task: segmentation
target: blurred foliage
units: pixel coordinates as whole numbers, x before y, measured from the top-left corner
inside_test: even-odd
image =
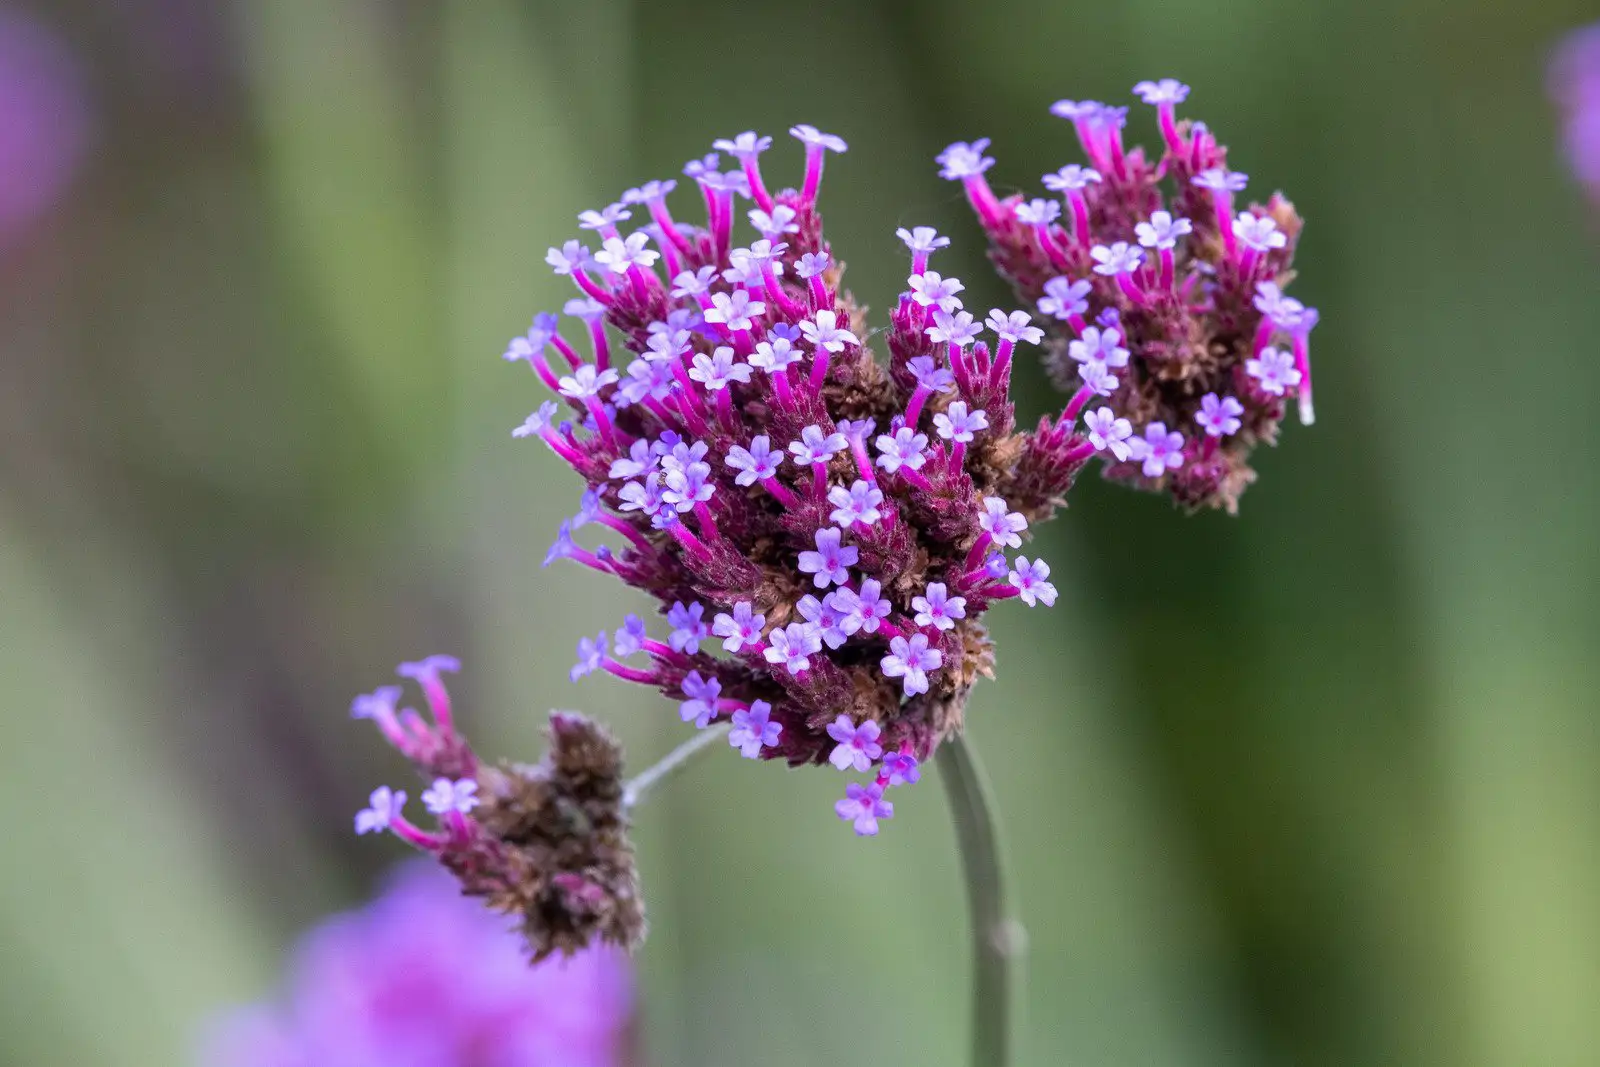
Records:
[[[811,121],[853,144],[830,168],[822,204],[855,293],[881,310],[905,271],[896,225],[938,224],[979,308],[1003,301],[959,196],[928,161],[950,139],[992,136],[998,186],[1025,185],[1075,155],[1066,129],[1044,111],[1060,95],[1121,100],[1137,78],[1176,74],[1258,189],[1284,188],[1309,220],[1298,293],[1320,306],[1317,427],[1290,427],[1237,518],[1190,517],[1088,478],[1043,541],[1065,595],[1053,613],[999,612],[1000,680],[975,697],[972,730],[996,778],[1031,945],[1023,1051],[1028,1064],[1517,1066],[1591,1063],[1600,1040],[1600,752],[1596,524],[1597,230],[1559,164],[1541,75],[1550,42],[1593,12],[1576,3],[992,0],[849,0],[840,3],[337,0],[67,0],[28,7],[79,53],[98,132],[89,158],[57,210],[0,254],[0,664],[11,696],[0,781],[9,820],[0,889],[0,1060],[30,1067],[180,1064],[205,1013],[265,991],[294,930],[361,895],[397,850],[347,834],[350,812],[400,765],[341,709],[403,658],[448,649],[466,656],[464,714],[486,750],[531,756],[544,709],[574,703],[617,723],[641,762],[670,746],[679,726],[666,703],[602,680],[575,691],[564,678],[575,636],[611,625],[631,603],[616,586],[537,561],[577,489],[544,451],[506,436],[540,398],[536,382],[496,359],[503,340],[569,295],[541,262],[581,209],[677,168],[720,134]],[[642,958],[651,1063],[957,1063],[965,1044],[966,932],[943,797],[925,782],[880,839],[857,842],[828,815],[837,779],[718,759],[673,784],[639,822],[655,932]],[[1024,415],[1060,405],[1036,370],[1022,379]]]

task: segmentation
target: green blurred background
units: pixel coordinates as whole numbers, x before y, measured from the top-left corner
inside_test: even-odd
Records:
[[[953,139],[992,136],[1002,190],[1078,158],[1068,127],[1045,112],[1062,95],[1126,102],[1134,80],[1175,74],[1258,192],[1283,188],[1308,220],[1295,293],[1324,312],[1315,345],[1320,423],[1289,427],[1237,518],[1192,517],[1087,477],[1041,543],[1064,594],[1054,611],[999,610],[1000,680],[979,690],[969,717],[1008,823],[1018,902],[1031,936],[1022,1061],[1042,1065],[1532,1065],[1600,1063],[1600,553],[1595,552],[1600,229],[1561,166],[1542,76],[1551,42],[1597,12],[1585,2],[1219,0],[465,1],[382,0],[88,0],[23,6],[77,55],[91,126],[80,170],[52,210],[0,248],[0,674],[7,701],[0,777],[0,1060],[28,1067],[182,1064],[207,1013],[270,990],[292,937],[322,913],[357,902],[401,849],[348,832],[369,788],[407,771],[345,707],[406,657],[452,650],[466,659],[459,704],[483,751],[532,758],[545,709],[575,705],[617,724],[641,764],[683,735],[670,705],[612,680],[565,681],[573,644],[640,603],[582,568],[538,564],[577,487],[554,457],[507,434],[542,398],[536,381],[499,361],[504,341],[571,294],[541,263],[545,247],[575,234],[573,215],[707,150],[713,137],[809,121],[852,142],[830,166],[821,204],[854,293],[881,312],[904,282],[896,225],[933,224],[957,239],[945,262],[983,308],[1010,300],[984,268],[979,230],[930,159]],[[830,813],[840,779],[722,757],[702,764],[654,800],[637,827],[654,928],[640,962],[653,1064],[961,1064],[966,1048],[967,933],[950,827],[936,781],[906,793],[880,839],[856,840]],[[1034,367],[1018,383],[1024,415],[1060,405]],[[799,151],[779,144],[768,173],[799,173]],[[1153,119],[1135,105],[1134,140],[1156,141]]]

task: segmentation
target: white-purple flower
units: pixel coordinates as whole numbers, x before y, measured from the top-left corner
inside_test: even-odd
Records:
[[[1182,467],[1184,462],[1183,452],[1184,438],[1180,431],[1168,431],[1164,422],[1159,421],[1149,424],[1143,437],[1133,438],[1130,443],[1131,458],[1141,462],[1143,474],[1151,478],[1160,477],[1168,469],[1176,470]]]
[[[859,345],[859,340],[853,333],[839,324],[836,312],[830,308],[816,311],[815,320],[802,320],[799,324],[800,329],[806,340],[815,347],[825,349],[832,353],[842,352],[847,345]]]
[[[1201,172],[1192,179],[1192,184],[1215,191],[1236,192],[1241,191],[1248,185],[1248,177],[1245,173],[1228,171],[1225,167],[1214,167]]]
[[[664,359],[647,357],[631,361],[627,368],[628,377],[620,383],[618,395],[628,405],[642,403],[646,398],[663,400],[672,393],[675,381],[671,362]]]
[[[802,428],[801,439],[788,445],[788,451],[795,457],[794,462],[800,465],[825,464],[837,453],[847,449],[850,445],[844,435],[837,432],[824,434],[820,426],[813,424]]]
[[[837,815],[841,820],[852,823],[856,834],[860,836],[875,836],[879,830],[879,821],[892,818],[894,810],[892,802],[883,799],[884,788],[875,782],[864,785],[852,782],[848,785],[846,798],[836,802],[835,809]]]
[[[754,614],[752,604],[746,601],[734,603],[731,613],[718,613],[713,620],[712,631],[716,636],[724,638],[723,646],[726,651],[736,653],[760,643],[766,616]]]
[[[1149,221],[1137,223],[1135,229],[1139,244],[1147,248],[1162,250],[1175,248],[1178,238],[1192,233],[1192,224],[1189,219],[1181,217],[1175,219],[1168,211],[1157,211],[1152,213]]]
[[[647,515],[654,515],[663,505],[661,479],[659,472],[650,472],[643,483],[636,480],[625,483],[619,491],[620,507],[622,511],[639,511]]]
[[[890,678],[901,678],[905,695],[912,696],[928,692],[928,681],[927,672],[939,669],[943,662],[943,653],[935,648],[930,648],[927,635],[919,632],[912,635],[909,639],[899,636],[891,637],[889,654],[884,656],[880,665],[884,675]]]
[[[827,728],[828,735],[836,742],[836,746],[830,755],[829,762],[841,771],[867,772],[884,751],[879,741],[881,729],[877,721],[867,720],[859,725],[847,714],[841,712]]]
[[[625,238],[615,237],[606,239],[600,252],[595,254],[595,262],[605,267],[613,273],[619,275],[626,274],[630,268],[635,266],[645,269],[651,268],[660,254],[648,248],[649,234],[642,232],[636,232]]]
[[[720,682],[716,677],[705,678],[697,671],[691,670],[684,678],[680,687],[686,699],[678,705],[682,722],[693,722],[697,728],[704,729],[718,716],[717,704],[721,690]]]
[[[772,140],[770,136],[761,136],[753,131],[745,131],[730,139],[723,138],[714,141],[712,147],[740,159],[752,158],[767,150],[771,146]]]
[[[631,218],[631,212],[626,209],[622,203],[612,203],[599,211],[585,210],[577,215],[580,228],[598,231],[614,227],[617,222]]]
[[[1087,326],[1080,337],[1068,343],[1068,356],[1079,363],[1098,362],[1112,368],[1121,368],[1127,365],[1130,353],[1128,349],[1120,346],[1121,334],[1117,329],[1107,328],[1103,330],[1094,326]]]
[[[799,231],[795,211],[787,205],[775,204],[771,212],[756,208],[749,210],[748,216],[753,228],[764,237],[775,240],[785,234],[793,234]]]
[[[734,481],[739,485],[747,486],[774,476],[784,457],[783,451],[772,449],[767,435],[757,435],[752,440],[748,449],[738,445],[730,446],[725,462],[727,466],[738,471]]]
[[[1103,102],[1089,100],[1079,101],[1064,99],[1055,102],[1050,108],[1051,114],[1072,122],[1084,121],[1091,122],[1097,120],[1107,107]]]
[[[671,295],[674,299],[696,298],[709,291],[710,285],[717,275],[717,267],[708,265],[701,267],[694,271],[684,270],[674,277]]]
[[[758,758],[763,747],[774,747],[779,742],[783,728],[781,724],[770,720],[771,704],[761,700],[754,700],[748,709],[735,710],[732,717],[732,727],[728,735],[730,745],[739,750],[743,757],[753,759]]]
[[[987,319],[987,326],[996,333],[1000,340],[1018,343],[1039,344],[1043,339],[1043,329],[1031,325],[1031,316],[1019,310],[1006,313],[999,309],[991,309]]]
[[[985,497],[982,502],[984,511],[979,516],[979,527],[989,535],[995,544],[1005,547],[1020,547],[1022,543],[1020,535],[1028,526],[1026,518],[1020,513],[1010,511],[1006,500],[998,497]]]
[[[924,273],[911,275],[908,279],[912,301],[924,307],[937,307],[944,312],[952,312],[964,305],[956,294],[964,290],[964,285],[957,277],[945,278],[935,271],[925,271]]]
[[[1041,558],[1031,562],[1024,556],[1019,556],[1008,576],[1009,583],[1018,590],[1018,595],[1029,607],[1041,603],[1052,607],[1057,597],[1057,589],[1047,580],[1051,569]]]
[[[1302,377],[1301,373],[1296,367],[1292,352],[1270,346],[1264,348],[1257,357],[1246,360],[1245,367],[1247,374],[1258,383],[1263,391],[1274,396],[1283,396],[1287,389],[1298,386]]]
[[[1099,451],[1110,451],[1118,462],[1126,461],[1130,454],[1130,447],[1126,442],[1134,433],[1129,419],[1117,417],[1110,407],[1103,406],[1085,415],[1085,423],[1090,443]]]
[[[1084,189],[1089,185],[1103,181],[1101,174],[1095,168],[1072,164],[1060,168],[1057,172],[1043,176],[1042,181],[1046,188],[1056,192],[1064,192]]]
[[[858,628],[848,616],[849,608],[848,596],[842,603],[838,599],[840,591],[848,594],[848,590],[838,590],[821,598],[808,594],[796,601],[796,607],[802,617],[815,628],[822,641],[831,649],[839,649]]]
[[[807,146],[817,146],[836,153],[843,153],[848,150],[846,142],[838,136],[821,132],[814,126],[807,124],[798,124],[790,128],[789,133]]]
[[[1145,103],[1151,105],[1180,103],[1186,98],[1190,90],[1189,86],[1170,78],[1164,78],[1158,81],[1141,81],[1135,85],[1133,91]]]
[[[763,316],[766,310],[764,302],[752,299],[748,291],[738,288],[732,293],[716,293],[711,297],[712,307],[704,311],[704,317],[707,322],[723,324],[729,330],[734,332],[752,329],[755,319]]]
[[[920,779],[920,771],[917,759],[909,753],[896,751],[888,753],[882,759],[882,772],[888,776],[888,786],[899,786],[917,783]]]
[[[717,485],[711,480],[711,465],[698,461],[681,468],[667,471],[663,479],[665,487],[661,500],[681,513],[692,511],[697,504],[707,501],[713,496]]]
[[[1096,273],[1106,276],[1114,276],[1131,273],[1137,270],[1143,262],[1144,255],[1141,249],[1126,242],[1118,241],[1109,246],[1097,245],[1091,248],[1091,256],[1096,262],[1093,269]]]
[[[990,138],[981,138],[971,142],[954,142],[937,156],[935,161],[941,165],[940,176],[948,180],[956,180],[980,175],[995,163],[994,159],[983,154],[990,145]]]
[[[1040,313],[1064,321],[1075,315],[1083,315],[1088,309],[1087,297],[1092,287],[1088,280],[1074,281],[1066,277],[1055,277],[1046,282],[1043,287],[1044,295],[1037,304]]]
[[[669,644],[676,651],[694,654],[699,652],[700,642],[708,637],[708,627],[703,619],[704,607],[700,602],[685,603],[678,600],[668,609],[667,620],[672,629],[669,638]]]
[[[768,645],[764,652],[764,658],[770,663],[783,666],[793,675],[797,675],[810,667],[809,657],[821,651],[821,639],[814,626],[808,623],[792,623],[780,630],[775,628],[768,636]]]
[[[814,585],[825,590],[830,584],[843,585],[849,581],[848,568],[857,564],[859,553],[857,546],[841,544],[842,532],[838,527],[827,527],[814,532],[815,550],[802,551],[798,558],[798,566],[801,573],[813,575]]]
[[[934,227],[918,226],[908,231],[905,227],[897,228],[896,235],[914,255],[927,255],[938,249],[946,247],[951,243],[949,238],[938,234]]]
[[[1254,215],[1249,212],[1240,212],[1234,222],[1232,228],[1234,236],[1247,247],[1257,252],[1262,253],[1284,247],[1288,241],[1286,235],[1279,230],[1276,223],[1271,217]]]
[[[512,430],[512,436],[517,438],[540,435],[549,426],[559,410],[556,404],[551,401],[546,401],[541,404],[539,409],[528,416],[524,423]]]
[[[950,403],[946,412],[936,413],[933,418],[936,431],[941,438],[958,443],[966,443],[973,440],[975,434],[989,427],[986,412],[980,409],[969,412],[967,402],[958,400]]]
[[[924,332],[934,343],[947,343],[956,347],[963,348],[973,343],[980,335],[982,327],[974,321],[973,315],[965,311],[958,311],[952,314],[943,310],[935,310],[932,315],[933,324],[927,327]]]
[[[612,646],[613,654],[618,658],[625,658],[641,651],[647,638],[647,631],[645,623],[638,615],[629,613],[625,618],[623,627],[614,632]]]
[[[933,393],[943,393],[955,388],[955,375],[947,368],[939,365],[934,356],[917,356],[909,360],[906,366],[907,371],[920,386]]]
[[[354,822],[355,832],[359,835],[387,830],[393,821],[400,817],[407,795],[404,791],[391,790],[388,786],[380,786],[370,794],[368,807],[356,813]]]
[[[1056,221],[1061,216],[1061,206],[1058,201],[1037,198],[1030,201],[1020,202],[1014,206],[1015,217],[1025,225],[1044,226]]]
[[[1196,421],[1210,437],[1222,437],[1237,433],[1242,424],[1239,417],[1244,411],[1242,404],[1234,397],[1219,398],[1218,394],[1214,392],[1206,394],[1202,399],[1200,411],[1195,414]]]
[[[928,445],[928,436],[915,432],[911,427],[901,427],[892,435],[880,435],[876,440],[876,446],[881,454],[876,464],[887,473],[894,474],[904,467],[912,471],[918,471],[926,462],[925,451]]]
[[[933,626],[936,630],[945,631],[953,628],[956,620],[965,617],[965,597],[949,595],[945,583],[929,583],[924,595],[913,598],[914,622],[919,626]]]
[[[1079,375],[1084,384],[1096,395],[1111,396],[1119,386],[1119,380],[1102,361],[1093,360],[1079,365]]]
[[[881,518],[881,507],[885,494],[870,482],[858,478],[849,489],[839,486],[830,487],[827,498],[834,510],[830,513],[830,522],[843,529],[847,529],[856,524],[867,526],[875,525]]]
[[[574,682],[580,678],[592,673],[601,667],[607,652],[607,633],[602,629],[596,638],[582,637],[577,644],[577,659],[575,665],[569,670],[569,679]]]
[[[712,354],[698,353],[693,358],[693,366],[688,372],[689,377],[704,384],[708,393],[714,393],[726,387],[735,381],[747,384],[751,378],[752,371],[750,366],[737,359],[733,348],[719,345]]]
[[[854,628],[851,632],[859,631],[868,634],[877,634],[881,623],[892,611],[892,604],[881,592],[881,583],[876,579],[867,578],[862,581],[859,592],[840,590],[836,600],[854,623]]]
[[[558,276],[569,276],[576,272],[585,268],[590,262],[590,250],[577,240],[568,240],[560,248],[552,247],[548,250],[545,260]]]
[[[435,780],[430,788],[424,791],[421,798],[428,811],[437,816],[444,816],[451,813],[468,814],[481,802],[476,795],[478,783],[469,777],[456,780],[440,777]]]
[[[824,274],[829,268],[831,264],[830,254],[826,252],[818,252],[803,254],[795,266],[795,270],[798,277],[805,280]]]
[[[791,341],[782,337],[775,337],[757,343],[755,351],[748,359],[748,364],[769,374],[780,373],[789,365],[802,361],[803,353],[793,345]]]
[[[560,377],[558,384],[561,394],[574,399],[586,399],[597,395],[601,389],[618,381],[618,373],[613,367],[600,371],[592,364],[581,364],[571,375]]]

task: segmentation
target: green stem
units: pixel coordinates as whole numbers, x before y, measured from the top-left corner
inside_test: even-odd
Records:
[[[976,1067],[1008,1067],[1013,1056],[1012,1001],[1015,994],[1014,965],[1025,951],[1025,934],[1020,924],[1007,913],[999,835],[985,775],[964,735],[956,734],[945,740],[936,751],[936,760],[950,804],[967,886],[972,929],[974,960],[972,1064]]]
[[[709,726],[670,752],[660,760],[627,782],[624,787],[622,805],[625,811],[634,807],[648,790],[686,764],[696,755],[727,734],[732,725],[728,721]]]

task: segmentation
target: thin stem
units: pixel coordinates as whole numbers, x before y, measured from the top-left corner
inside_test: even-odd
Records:
[[[664,779],[687,764],[699,753],[724,736],[731,728],[731,722],[721,722],[709,726],[670,752],[656,763],[646,769],[625,784],[622,802],[624,810],[633,808],[647,791]]]
[[[974,959],[972,1064],[976,1067],[1008,1067],[1012,1062],[1012,1002],[1015,987],[1013,967],[1025,950],[1025,931],[1007,911],[999,835],[986,778],[965,736],[958,733],[941,743],[935,757],[951,808],[967,886],[972,927]]]

